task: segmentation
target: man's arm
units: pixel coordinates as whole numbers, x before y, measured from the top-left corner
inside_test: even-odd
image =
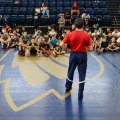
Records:
[[[92,40],[88,34],[88,38],[86,42],[88,43],[86,43],[87,49],[88,53],[89,52],[93,51],[94,45],[92,42]]]
[[[89,52],[93,51],[93,44],[87,47],[87,52]]]
[[[69,42],[69,32],[62,41],[61,40],[60,47],[61,47],[65,45],[65,44]]]
[[[62,41],[61,40],[60,47],[61,47],[65,45],[66,44]]]

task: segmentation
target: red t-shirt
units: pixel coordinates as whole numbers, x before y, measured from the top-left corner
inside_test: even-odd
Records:
[[[79,10],[80,8],[78,5],[74,6],[73,4],[72,9],[73,10]]]
[[[70,32],[68,33],[63,40],[63,43],[70,43],[70,47],[72,52],[86,52],[86,48],[87,46],[91,46],[92,45],[92,41],[90,37],[87,32],[75,30],[76,31]]]

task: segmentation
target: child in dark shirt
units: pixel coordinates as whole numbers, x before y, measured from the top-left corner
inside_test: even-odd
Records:
[[[23,32],[23,35],[21,37],[25,45],[26,44],[29,42],[30,42],[30,38],[27,33],[28,32]]]
[[[44,37],[42,36],[41,35],[37,41],[38,47],[39,45],[39,50],[42,50],[42,48],[44,41]]]
[[[28,56],[32,55],[36,55],[40,56],[40,52],[39,47],[36,41],[34,40],[36,39],[32,39],[28,46],[27,46],[25,55]]]
[[[115,51],[119,50],[119,47],[117,47],[116,42],[116,41],[115,37],[112,37],[111,42],[108,46],[107,49],[111,51]]]
[[[94,45],[95,46],[95,50],[98,52],[100,50],[101,44],[101,40],[102,38],[101,37],[97,37]]]
[[[104,52],[105,51],[107,51],[108,43],[108,42],[105,36],[104,36],[100,46],[100,48],[98,52],[100,54]]]
[[[112,32],[109,32],[107,36],[107,40],[110,45],[112,37]]]
[[[18,54],[21,56],[25,56],[25,50],[26,46],[23,42],[22,38],[19,39],[18,48]]]
[[[44,41],[42,45],[42,53],[45,57],[49,57],[51,53],[50,48],[50,42],[48,38],[46,37],[45,36]]]
[[[18,46],[19,38],[18,40],[17,35],[13,34],[11,34],[11,38],[10,45],[11,48],[16,48]]]

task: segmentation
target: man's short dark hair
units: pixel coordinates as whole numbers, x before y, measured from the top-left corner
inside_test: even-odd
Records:
[[[83,22],[82,18],[78,18],[74,21],[76,22],[74,23],[76,28],[81,29],[79,28],[83,28],[83,26],[84,22]]]

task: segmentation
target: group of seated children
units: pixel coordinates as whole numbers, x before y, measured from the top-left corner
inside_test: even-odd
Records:
[[[60,54],[64,54],[65,52],[69,52],[70,45],[68,44],[61,48],[60,45],[61,40],[63,40],[63,39],[70,31],[69,29],[65,29],[61,32],[60,28],[58,31],[54,31],[56,30],[50,27],[52,26],[48,26],[47,31],[47,33],[43,35],[43,32],[39,29],[36,30],[34,34],[35,35],[28,35],[24,27],[21,32],[20,29],[12,30],[8,27],[7,28],[3,28],[1,33],[0,36],[0,41],[3,49],[4,48],[17,48],[18,50],[18,54],[22,56],[26,56],[35,55],[40,56],[41,54],[47,57],[51,55],[51,54],[55,57],[56,57]],[[94,29],[94,32],[90,32],[92,31],[87,27],[86,27],[85,31],[90,35],[93,42],[94,50],[98,52],[100,54],[104,52],[105,51],[116,51],[120,50],[120,33],[119,29],[116,29],[112,30],[109,28],[108,27],[104,32],[102,28],[96,29]],[[75,29],[72,25],[72,31]]]
[[[35,33],[36,34],[29,36],[31,35],[28,35],[26,31],[23,31],[19,37],[17,34],[18,33],[7,33],[9,32],[5,29],[2,29],[2,34],[0,40],[2,47],[3,48],[17,48],[18,50],[18,54],[22,56],[26,56],[35,55],[40,56],[42,54],[47,57],[51,54],[55,57],[56,57],[61,54],[64,54],[67,49],[67,45],[66,48],[61,48],[59,44],[60,44],[61,40],[60,38],[61,38],[54,29],[51,29],[51,27],[48,27],[48,33],[45,35],[43,35],[42,31],[38,29]],[[65,32],[64,32],[64,34],[67,34]],[[66,35],[64,35],[62,35],[64,36]]]
[[[100,54],[104,52],[105,51],[119,51],[120,49],[120,41],[118,41],[120,37],[120,33],[116,28],[113,32],[108,30],[110,29],[109,27],[106,33],[103,32],[102,28],[99,28],[99,30],[95,29],[93,33],[92,32],[91,36],[93,40],[95,50]],[[117,34],[118,32],[118,36],[114,35],[114,34],[115,30]]]

